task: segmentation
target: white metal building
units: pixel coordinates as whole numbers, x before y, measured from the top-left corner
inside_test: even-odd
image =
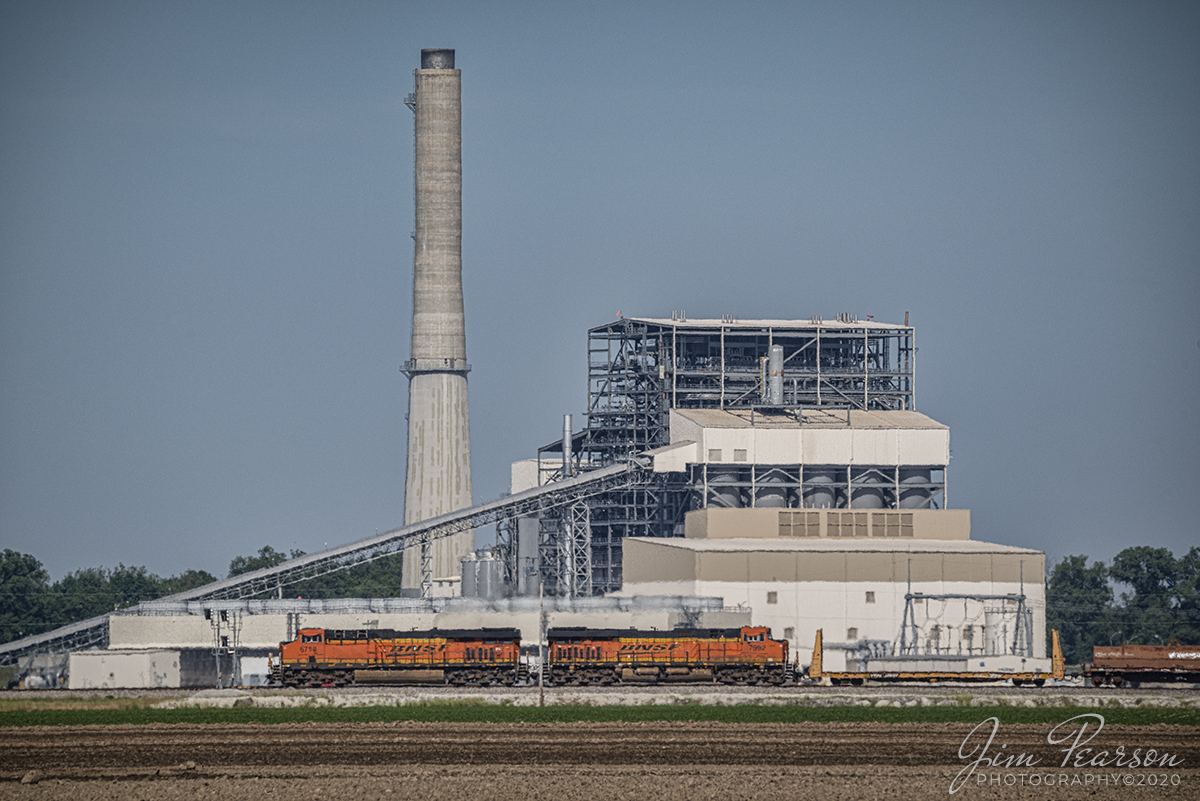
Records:
[[[812,651],[816,629],[823,629],[829,670],[845,669],[840,643],[853,653],[868,641],[915,642],[915,652],[953,654],[1011,653],[1019,636],[1017,596],[1023,596],[1032,649],[1028,657],[1045,657],[1043,552],[969,540],[969,516],[965,510],[866,511],[762,509],[707,509],[689,513],[685,538],[630,538],[624,543],[624,595],[659,594],[699,594],[723,597],[726,604],[749,606],[754,624],[770,626],[775,636],[787,638],[805,665]],[[912,605],[912,626],[904,633],[907,594],[933,596],[1012,596],[1008,598],[915,599]]]

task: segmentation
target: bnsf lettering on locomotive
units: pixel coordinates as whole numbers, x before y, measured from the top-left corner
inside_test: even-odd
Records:
[[[446,645],[443,643],[411,643],[407,644],[395,643],[381,644],[381,650],[383,654],[388,655],[410,653],[439,653],[446,650]]]
[[[672,648],[670,644],[641,643],[637,644],[625,645],[618,652],[619,655],[631,655],[637,653],[659,653],[668,651]]]

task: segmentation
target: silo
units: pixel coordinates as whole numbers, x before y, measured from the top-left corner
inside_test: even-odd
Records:
[[[930,506],[931,493],[928,486],[931,481],[931,470],[927,468],[900,468],[898,478],[900,490],[898,507],[902,509],[924,509]]]
[[[788,495],[787,486],[791,481],[790,477],[781,469],[769,469],[759,473],[755,481],[755,506],[765,508],[785,508],[788,504]]]
[[[803,506],[809,508],[835,508],[836,502],[838,475],[839,471],[835,468],[826,467],[820,468],[813,468],[805,467],[804,471],[803,496]]]
[[[537,595],[541,583],[539,542],[540,520],[537,516],[520,517],[516,522],[517,530],[516,593],[520,595]]]
[[[739,508],[743,506],[741,486],[737,486],[742,483],[741,470],[736,467],[710,464],[707,468],[708,499],[707,505],[716,507]]]
[[[478,554],[472,553],[461,558],[462,596],[491,601],[499,599],[504,594],[502,561],[494,555],[489,553]]]
[[[476,555],[472,553],[460,558],[461,573],[461,595],[464,597],[477,597],[477,574],[475,569],[476,561]]]
[[[476,583],[478,596],[487,600],[496,600],[504,596],[503,563],[495,554],[489,553],[477,561],[477,576]]]
[[[408,452],[405,499],[405,524],[410,524],[469,506],[472,500],[466,354],[461,254],[461,72],[455,68],[453,49],[422,49],[420,69],[414,71],[415,91],[409,102],[415,114],[415,204],[413,302],[411,357],[403,370],[410,380],[408,415]],[[431,543],[433,577],[458,575],[460,558],[473,550],[473,533],[469,530]],[[404,554],[404,585],[407,593],[421,586],[419,549],[410,547]]]
[[[851,493],[850,507],[857,509],[880,509],[885,508],[885,488],[891,483],[883,473],[877,468],[867,468],[853,471],[854,483]]]

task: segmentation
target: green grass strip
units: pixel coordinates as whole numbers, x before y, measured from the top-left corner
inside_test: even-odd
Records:
[[[475,702],[436,702],[391,706],[355,707],[260,708],[251,706],[222,709],[207,708],[161,709],[152,708],[8,711],[0,712],[0,727],[168,723],[210,724],[315,722],[328,723],[373,723],[397,721],[491,723],[644,722],[680,721],[740,723],[861,722],[906,723],[976,723],[994,715],[1004,724],[1056,724],[1076,715],[1090,712],[1103,714],[1107,724],[1143,725],[1164,724],[1200,726],[1200,709],[1047,707],[963,707],[955,706],[899,708],[851,707],[650,705],[634,706],[567,706],[523,707]]]

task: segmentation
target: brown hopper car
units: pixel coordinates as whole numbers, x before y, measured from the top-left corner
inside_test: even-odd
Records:
[[[1176,640],[1165,646],[1133,645],[1123,644],[1119,646],[1094,646],[1092,663],[1085,672],[1094,687],[1108,686],[1121,687],[1131,682],[1200,682],[1200,645],[1180,645]]]

